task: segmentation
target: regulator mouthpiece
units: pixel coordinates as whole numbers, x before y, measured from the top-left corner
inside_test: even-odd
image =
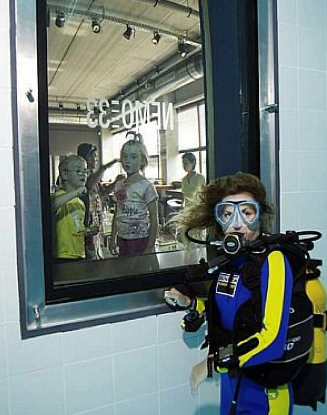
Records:
[[[246,239],[245,240],[245,235],[241,233],[235,232],[236,233],[231,233],[226,235],[223,240],[222,247],[224,251],[228,254],[234,255],[238,253],[245,245]]]

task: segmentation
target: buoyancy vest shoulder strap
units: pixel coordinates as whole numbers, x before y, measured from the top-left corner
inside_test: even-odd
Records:
[[[268,255],[265,251],[265,253],[255,254],[248,254],[245,262],[242,268],[242,279],[245,286],[251,291],[252,297],[252,301],[256,320],[261,320],[261,305],[260,282],[260,275],[262,265]]]
[[[215,297],[216,288],[218,281],[219,273],[217,273],[216,276],[211,285],[208,294],[208,299],[206,303],[206,315],[208,327],[208,332],[206,336],[206,340],[202,347],[203,348],[209,345],[209,354],[215,352],[220,345],[234,342],[233,333],[226,330],[221,326],[219,312],[216,306]],[[232,270],[231,266],[227,267]]]

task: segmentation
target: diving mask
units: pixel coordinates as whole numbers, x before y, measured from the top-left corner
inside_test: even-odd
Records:
[[[223,232],[226,232],[228,227],[232,224],[236,227],[240,227],[243,222],[250,230],[255,231],[259,229],[260,206],[259,203],[253,200],[247,200],[245,201],[235,202],[225,201],[219,202],[214,205],[214,215],[215,221],[221,225]]]

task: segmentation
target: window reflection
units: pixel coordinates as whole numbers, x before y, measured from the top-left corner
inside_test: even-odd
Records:
[[[47,2],[49,18],[47,31],[48,39],[48,72],[50,193],[62,191],[64,184],[59,176],[59,165],[68,155],[77,154],[79,146],[84,143],[97,148],[93,167],[88,166],[88,175],[97,174],[96,179],[83,195],[77,195],[85,204],[86,247],[95,251],[79,264],[54,264],[54,278],[57,283],[102,279],[111,277],[147,273],[196,262],[196,255],[189,255],[178,241],[174,226],[170,219],[186,204],[182,188],[182,180],[186,173],[183,167],[182,156],[192,151],[196,159],[196,170],[206,178],[206,146],[204,90],[201,35],[197,0],[189,0],[187,8],[182,0],[174,0],[171,6],[153,7],[152,2],[128,0],[119,1],[107,0],[92,0],[86,1],[55,0]],[[129,130],[142,134],[149,156],[145,176],[155,187],[158,197],[158,214],[159,228],[155,246],[155,253],[144,255],[144,260],[129,258],[125,262],[113,256],[109,249],[112,235],[115,206],[114,183],[117,177],[126,173],[118,160]],[[156,42],[152,41],[157,31]]]

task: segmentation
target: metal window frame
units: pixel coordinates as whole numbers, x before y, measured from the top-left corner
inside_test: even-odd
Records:
[[[11,29],[12,94],[16,204],[16,227],[21,333],[24,339],[54,332],[72,330],[77,328],[110,322],[121,321],[156,314],[166,313],[171,311],[163,300],[163,287],[139,292],[132,292],[57,304],[46,304],[46,293],[45,262],[47,261],[42,240],[42,203],[40,170],[42,162],[39,157],[40,138],[39,109],[39,98],[42,98],[42,89],[39,90],[37,49],[38,43],[36,23],[38,10],[37,1],[16,0],[10,3]]]
[[[44,256],[42,238],[42,203],[39,174],[41,166],[39,155],[39,131],[38,86],[37,37],[36,24],[37,12],[36,8],[37,0],[17,0],[10,2],[11,32],[12,102],[16,200],[16,221],[18,276],[20,304],[20,317],[22,338],[26,338],[54,332],[70,330],[91,325],[137,318],[147,315],[165,313],[170,311],[162,300],[162,289],[157,289],[66,303],[46,305],[45,300]],[[208,1],[201,0],[202,16],[204,34],[205,52],[207,105],[206,111],[208,136],[214,137],[214,111],[212,75],[212,60],[209,30],[209,23]],[[264,183],[272,188],[276,183],[276,165],[271,176],[265,178]],[[208,156],[209,178],[214,179],[214,160]],[[260,65],[260,77],[264,76],[264,71],[268,72],[271,61],[268,60],[268,66]],[[207,153],[214,154],[213,148],[218,144],[210,141]],[[260,31],[260,44],[268,32]],[[272,147],[270,161],[274,156],[274,151]],[[271,114],[268,108],[263,114]],[[274,124],[276,133],[276,119]],[[266,12],[271,13],[267,7]],[[268,1],[258,3],[270,3]]]
[[[278,233],[280,229],[280,212],[279,208],[280,194],[279,161],[279,115],[278,111],[279,107],[278,82],[278,59],[277,16],[277,0],[257,1],[258,9],[258,35],[260,40],[259,45],[259,109],[260,131],[260,175],[261,179],[265,185],[268,199],[275,208],[275,214],[274,221],[272,225],[272,231]]]

